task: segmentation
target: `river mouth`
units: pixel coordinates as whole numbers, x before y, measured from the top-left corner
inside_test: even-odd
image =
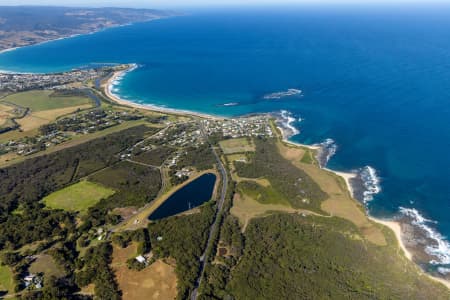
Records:
[[[211,173],[208,173],[201,176],[175,192],[147,218],[151,221],[154,221],[176,215],[194,208],[197,207],[210,200],[213,194],[216,180],[217,178],[215,174]]]

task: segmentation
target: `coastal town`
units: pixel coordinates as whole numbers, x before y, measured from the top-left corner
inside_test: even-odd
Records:
[[[71,97],[75,95],[87,96],[94,105],[87,109],[78,110],[70,114],[59,117],[54,121],[40,125],[34,135],[0,141],[0,156],[12,154],[25,157],[62,145],[83,136],[89,135],[130,122],[142,121],[161,126],[160,130],[118,154],[118,158],[124,162],[131,162],[136,164],[152,166],[166,171],[171,185],[181,184],[190,178],[197,171],[185,162],[207,148],[207,137],[212,141],[246,138],[276,138],[275,125],[286,135],[289,128],[285,128],[286,116],[280,117],[280,113],[252,115],[234,118],[227,118],[191,115],[187,114],[188,118],[180,121],[168,117],[174,112],[170,110],[159,109],[158,114],[150,116],[142,112],[142,106],[129,104],[132,109],[124,109],[113,106],[103,107],[106,100],[115,103],[115,97],[109,96],[110,87],[117,78],[137,65],[126,65],[104,66],[98,68],[73,70],[68,72],[49,74],[12,74],[4,73],[0,74],[1,91],[9,95],[31,90],[57,91],[59,95],[65,95]],[[23,117],[33,113],[32,109],[5,101],[3,105],[13,107],[16,116]],[[153,159],[148,160],[149,154],[164,157],[162,164],[153,166]],[[270,98],[300,94],[296,91],[289,90],[285,93],[274,93]],[[38,288],[42,287],[42,282],[33,277],[30,282],[38,282],[32,286]],[[237,162],[246,162],[247,158],[238,158]],[[348,181],[347,174],[341,173]]]
[[[119,125],[125,121],[141,120],[144,116],[136,109],[134,113],[126,110],[106,109],[98,108],[100,103],[96,103],[97,108],[86,111],[82,111],[59,118],[53,122],[41,125],[38,129],[38,134],[0,142],[0,154],[14,153],[24,157],[66,142],[79,135],[85,135]],[[94,101],[99,102],[99,96],[95,96],[95,90],[102,92],[101,82],[110,76],[109,83],[114,79],[114,74],[121,73],[131,68],[135,68],[135,65],[116,65],[90,69],[81,69],[63,73],[45,74],[16,74],[0,73],[0,86],[2,91],[8,94],[31,90],[57,90],[61,95],[85,94],[90,96]],[[204,143],[201,130],[208,136],[219,136],[225,138],[254,137],[274,137],[270,121],[273,116],[263,114],[253,116],[234,118],[202,118],[199,127],[196,121],[184,124],[179,124],[172,126],[152,137],[155,143],[161,144],[166,143],[175,147],[181,147]],[[5,101],[3,105],[8,105],[14,108],[16,118],[22,118],[33,111],[25,107]],[[155,118],[146,118],[153,123],[167,123],[167,117],[162,116]]]
[[[125,97],[125,83],[119,84],[126,74],[159,67],[157,63],[125,64],[94,64],[64,72],[44,74],[0,72],[0,244],[0,299],[110,299],[115,300],[178,299],[329,299],[450,299],[450,269],[440,267],[427,270],[428,263],[440,259],[440,252],[429,252],[441,246],[428,220],[416,210],[401,207],[402,217],[382,221],[369,215],[368,205],[381,190],[381,177],[373,167],[366,166],[347,172],[338,172],[327,168],[328,162],[338,149],[337,142],[329,138],[312,145],[296,143],[290,138],[299,135],[303,120],[292,108],[306,98],[295,82],[261,92],[252,91],[253,101],[264,106],[259,111],[275,111],[230,117],[225,117],[148,104],[148,97],[137,101],[131,93]],[[100,10],[70,9],[67,13],[78,20],[87,19],[82,28],[59,32],[50,31],[28,40],[29,31],[0,43],[0,49],[25,45],[78,33],[83,33],[126,24],[131,19],[146,21],[171,15],[152,10],[112,9]],[[255,104],[242,101],[223,104],[218,109],[231,113],[233,106]],[[102,17],[104,12],[115,14],[113,19]],[[237,95],[225,101],[241,101]],[[292,103],[278,106],[272,104],[285,101]],[[3,21],[0,11],[0,34]]]
[[[271,116],[262,114],[262,115],[246,117],[234,118],[220,120],[206,119],[202,121],[205,128],[206,133],[209,135],[220,133],[223,137],[231,138],[248,137],[272,137],[274,136],[270,122]]]
[[[103,67],[83,69],[79,69],[67,72],[49,74],[27,73],[0,73],[0,92],[16,92],[37,89],[65,89],[70,88],[70,84],[77,83],[84,83],[90,81],[92,81],[105,76],[112,71],[112,66],[107,66]]]
[[[122,124],[125,121],[129,121],[142,119],[143,115],[122,111],[95,109],[88,112],[75,114],[69,117],[62,118],[53,123],[46,124],[41,126],[37,135],[4,142],[0,144],[0,154],[14,153],[18,155],[25,156],[30,155],[35,153],[63,143],[68,141],[79,135],[84,135],[89,134]]]

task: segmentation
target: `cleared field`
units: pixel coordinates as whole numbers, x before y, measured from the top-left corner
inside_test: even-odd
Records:
[[[175,299],[177,295],[177,279],[174,267],[160,260],[158,260],[151,265],[141,271],[129,270],[126,264],[126,260],[134,256],[136,252],[136,244],[134,243],[124,249],[114,246],[112,267],[115,272],[117,281],[122,292],[122,297],[124,300],[131,299],[136,300],[159,299]]]
[[[37,259],[32,263],[29,269],[30,272],[35,274],[40,273],[44,273],[45,278],[50,278],[51,276],[60,277],[64,276],[64,273],[51,256],[46,254],[42,254],[44,255],[39,255]]]
[[[8,118],[3,116],[0,114],[0,129],[8,120]]]
[[[34,129],[38,129],[41,126],[49,123],[51,121],[44,119],[40,118],[33,115],[27,115],[27,116],[23,118],[16,121],[20,126],[20,127],[23,131],[28,132]]]
[[[20,119],[17,119],[17,122],[20,126],[23,131],[27,132],[32,130],[37,129],[41,126],[49,123],[55,121],[58,117],[75,112],[79,109],[86,109],[92,106],[89,104],[83,104],[85,105],[74,106],[54,109],[34,112]]]
[[[0,264],[0,295],[4,292],[13,292],[14,288],[13,275],[9,267],[5,266],[4,266]]]
[[[1,126],[6,123],[6,121],[12,117],[14,115],[11,113],[12,107],[6,105],[0,104],[0,126]]]
[[[247,156],[248,155],[240,153],[242,154],[234,154],[228,155],[226,156],[229,162],[240,161],[245,162],[249,161],[248,160]]]
[[[315,213],[307,210],[299,209],[295,209],[290,206],[281,204],[263,204],[253,199],[247,195],[243,194],[235,193],[233,201],[233,205],[230,211],[232,215],[238,218],[244,232],[248,224],[251,219],[266,216],[274,212],[302,213],[306,215],[319,215]]]
[[[51,194],[43,199],[46,206],[55,209],[61,209],[69,211],[85,212],[88,208],[93,206],[101,200],[107,198],[116,192],[99,184],[86,181],[82,181]]]
[[[17,111],[16,113],[13,106],[5,105],[0,103],[0,128],[5,127],[14,127],[15,124],[14,123],[12,119],[13,118],[18,116]]]
[[[219,144],[221,148],[225,154],[241,153],[248,152],[253,152],[255,151],[255,147],[251,140],[250,140],[246,138],[240,138],[236,139],[230,139],[219,142]]]
[[[262,179],[257,179],[254,181],[249,181],[245,180],[238,183],[237,187],[238,191],[263,204],[280,204],[290,206],[289,202],[285,198],[282,194],[275,190],[271,185],[269,181]],[[265,185],[259,184],[257,180],[263,181]]]
[[[30,91],[13,94],[6,97],[2,99],[2,102],[7,102],[15,104],[19,106],[30,108],[34,112],[46,110],[50,110],[60,108],[83,105],[92,103],[90,99],[86,97],[74,96],[51,96],[54,91],[42,90],[37,91]]]

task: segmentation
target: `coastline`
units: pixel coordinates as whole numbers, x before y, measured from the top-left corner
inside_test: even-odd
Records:
[[[209,119],[222,120],[227,118],[203,113],[167,108],[164,108],[153,105],[148,105],[138,104],[131,101],[121,99],[120,97],[111,92],[115,80],[128,72],[137,66],[132,65],[128,68],[114,73],[103,86],[104,91],[106,96],[113,101],[119,104],[131,107],[139,108],[157,112],[181,115],[186,115]],[[406,258],[418,266],[414,261],[412,253],[407,249],[402,238],[403,234],[402,232],[401,223],[393,220],[384,220],[375,218],[369,215],[366,210],[366,214],[369,219],[374,222],[385,226],[392,230],[397,240],[399,246],[402,250]],[[357,177],[355,173],[337,171],[326,168],[323,169],[333,173],[344,179],[347,189],[352,197],[354,199],[354,189],[351,183],[352,179]],[[282,127],[277,125],[278,130],[280,130],[283,142],[298,147],[304,147],[313,150],[318,150],[322,147],[315,145],[309,145],[298,143],[288,140],[285,132]],[[432,275],[424,271],[418,267],[421,272],[429,278],[444,285],[450,290],[450,281]]]
[[[421,269],[413,259],[413,254],[407,248],[403,240],[403,234],[400,222],[393,220],[389,220],[379,219],[369,215],[366,209],[365,213],[369,220],[387,227],[392,230],[396,238],[398,245],[403,252],[406,258],[417,266],[419,271],[426,276],[432,280],[440,283],[444,285],[450,290],[450,281],[433,275],[426,272]],[[357,174],[349,172],[336,171],[325,167],[323,169],[343,178],[346,184],[347,189],[354,201],[358,201],[354,197],[354,189],[351,183],[351,180],[357,177]],[[287,139],[286,134],[281,126],[277,126],[281,133],[283,142],[294,146],[301,147],[305,147],[312,150],[316,150],[320,149],[320,146],[311,145],[307,145],[299,143],[294,142]]]
[[[134,64],[128,68],[124,70],[114,72],[112,76],[103,84],[103,90],[106,96],[111,100],[119,104],[135,108],[143,109],[147,110],[161,113],[165,113],[177,115],[185,115],[215,120],[222,120],[227,118],[225,117],[217,116],[209,114],[202,113],[191,111],[170,108],[166,108],[154,105],[148,104],[139,104],[132,101],[126,100],[123,99],[113,93],[112,90],[115,81],[123,76],[127,73],[135,69],[138,65]]]
[[[25,47],[27,46],[23,46],[21,47],[17,47],[9,48],[1,50],[0,49],[0,54],[2,54],[8,52],[13,51],[20,48]]]
[[[409,260],[413,261],[413,256],[411,252],[407,249],[402,239],[402,235],[403,236],[400,222],[395,221],[391,220],[384,220],[373,217],[368,215],[368,218],[372,221],[376,223],[381,224],[391,229],[394,233],[399,243],[400,248],[402,249],[405,255]],[[450,284],[449,282],[449,286],[450,288]]]
[[[86,35],[90,35],[104,31],[108,30],[109,29],[118,28],[128,26],[138,23],[142,23],[149,22],[170,17],[171,16],[155,16],[155,17],[146,21],[136,22],[131,22],[123,24],[118,24],[103,28],[98,29],[96,30],[85,32],[76,33],[68,35],[63,35],[57,38],[53,38],[39,42],[21,46],[9,48],[1,50],[0,51],[0,55],[9,52],[17,50],[22,48],[42,45],[47,43],[54,42],[58,41]],[[21,73],[21,72],[8,71],[0,70],[0,72],[4,72]]]
[[[406,258],[417,265],[414,261],[412,253],[407,249],[404,243],[402,238],[403,234],[401,227],[401,223],[396,221],[390,220],[384,220],[375,218],[368,215],[368,218],[372,221],[379,224],[383,225],[391,229],[394,233],[396,237],[400,247],[403,251]],[[418,268],[421,272],[429,278],[444,285],[449,289],[450,289],[450,281],[447,280],[436,276],[434,276],[424,271],[420,268]]]

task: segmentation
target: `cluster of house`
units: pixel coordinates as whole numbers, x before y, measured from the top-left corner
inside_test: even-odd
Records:
[[[89,69],[84,69],[61,73],[47,74],[19,73],[0,73],[0,84],[1,90],[7,90],[13,92],[35,89],[41,89],[50,87],[55,88],[71,83],[78,82],[84,82],[95,79],[102,76],[106,76],[110,71],[110,67],[101,67],[103,68]]]
[[[184,147],[192,145],[200,145],[204,143],[204,139],[203,138],[200,130],[196,127],[190,127],[183,130],[165,130],[160,132],[152,138],[159,143],[164,142],[164,144],[169,145],[176,147]]]
[[[47,132],[59,131],[68,132],[73,132],[77,134],[86,134],[104,130],[104,129],[118,125],[125,121],[136,120],[143,118],[143,115],[131,113],[127,111],[120,111],[96,109],[86,113],[78,114],[58,120],[57,122],[42,126],[39,131],[46,133]]]
[[[175,167],[176,167],[178,162],[179,162],[180,158],[183,154],[186,154],[186,151],[180,150],[172,154],[172,155],[165,163],[166,166],[170,168]]]
[[[170,145],[175,146],[182,147],[192,145],[196,145],[204,143],[200,130],[195,130],[193,131],[188,131],[182,132],[179,134],[173,136],[172,138],[173,138],[169,143]]]
[[[179,178],[188,177],[192,174],[192,170],[189,168],[182,168],[182,169],[176,172],[175,175],[176,176]]]
[[[256,136],[272,137],[273,133],[272,129],[270,125],[270,116],[260,115],[262,116],[258,116],[248,117],[219,120],[212,120],[208,119],[202,121],[207,134],[221,133],[225,137],[229,137],[234,138]]]
[[[100,109],[96,109],[86,113],[76,114],[72,116],[63,118],[55,122],[41,126],[39,130],[40,134],[34,137],[23,138],[15,141],[9,141],[4,143],[0,143],[0,154],[13,153],[20,155],[29,155],[70,140],[72,136],[91,133],[103,130],[110,127],[118,125],[125,121],[142,119],[142,115],[131,113],[127,111],[117,111],[111,110],[105,111]]]
[[[0,143],[0,155],[8,153],[15,153],[19,155],[24,156],[30,155],[37,152],[42,151],[52,146],[57,145],[69,140],[71,138],[69,134],[62,132],[52,132],[44,135],[40,135],[36,137],[30,138],[29,137],[20,139],[16,141],[12,140],[4,143]]]

